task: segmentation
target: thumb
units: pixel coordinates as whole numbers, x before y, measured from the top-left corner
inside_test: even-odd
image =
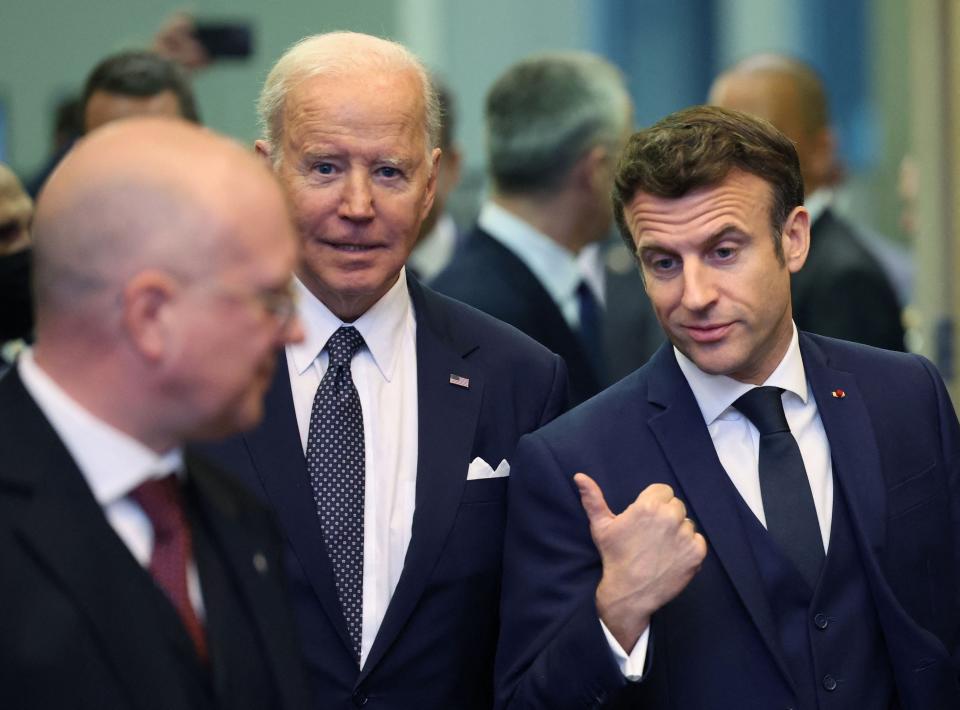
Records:
[[[589,520],[591,528],[593,528],[614,516],[607,504],[600,488],[594,480],[585,474],[576,473],[573,480],[579,491],[582,505]]]

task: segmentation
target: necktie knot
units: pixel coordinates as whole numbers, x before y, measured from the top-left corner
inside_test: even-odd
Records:
[[[157,540],[168,540],[186,525],[184,518],[178,479],[175,474],[170,474],[162,478],[146,480],[128,494],[141,508],[148,518],[154,530],[154,534]]]
[[[354,326],[341,326],[328,340],[325,347],[329,357],[329,367],[349,367],[352,357],[364,343],[363,337]]]
[[[750,390],[735,401],[732,405],[752,422],[762,436],[782,432],[791,432],[784,411],[781,396],[784,390],[778,387],[762,386]]]

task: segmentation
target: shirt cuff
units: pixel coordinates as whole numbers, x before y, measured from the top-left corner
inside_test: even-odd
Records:
[[[642,633],[632,650],[628,655],[603,622],[600,619],[600,624],[612,652],[622,674],[630,681],[639,681],[643,674],[647,651],[650,629],[649,625]]]

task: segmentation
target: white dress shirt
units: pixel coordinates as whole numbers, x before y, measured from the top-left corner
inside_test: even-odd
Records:
[[[516,255],[531,271],[555,302],[571,329],[578,330],[580,317],[577,289],[581,281],[586,282],[598,303],[604,306],[604,273],[602,260],[599,253],[599,245],[586,247],[578,254],[574,254],[505,209],[493,202],[488,202],[483,205],[478,218],[478,226]]]
[[[740,495],[761,523],[766,527],[759,480],[759,433],[755,426],[731,405],[742,395],[754,387],[726,376],[706,374],[675,348],[675,356],[699,406],[721,464]],[[799,347],[797,330],[794,325],[791,342],[783,359],[762,385],[784,388],[782,399],[787,421],[799,447],[809,481],[825,551],[828,546],[832,521],[833,483],[830,447],[818,410],[815,397],[808,385]],[[641,676],[646,652],[646,636],[642,637],[628,657],[607,631],[611,647],[625,675],[633,681]]]
[[[18,358],[18,371],[25,387],[54,429],[79,468],[108,522],[140,565],[147,569],[153,552],[154,538],[153,526],[145,513],[129,495],[136,487],[147,480],[164,477],[172,472],[184,476],[182,452],[178,447],[161,456],[138,441],[96,417],[70,396],[36,364],[31,349],[26,349]],[[188,591],[192,605],[202,621],[204,612],[200,585],[195,563],[191,560],[188,566]]]
[[[363,315],[351,323],[363,337],[365,344],[353,355],[351,373],[362,408],[365,450],[364,534],[361,665],[365,662],[400,577],[411,537],[416,490],[416,471],[418,455],[416,324],[404,270],[393,287]],[[304,452],[306,451],[313,400],[328,363],[328,355],[323,349],[327,341],[340,326],[345,325],[297,279],[298,312],[304,328],[304,341],[285,347],[295,411]]]

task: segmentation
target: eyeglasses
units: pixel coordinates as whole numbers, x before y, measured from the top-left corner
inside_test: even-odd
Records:
[[[281,326],[288,326],[296,314],[297,306],[296,292],[292,280],[282,287],[261,289],[253,292],[248,292],[232,287],[217,283],[204,283],[205,287],[233,300],[254,302]]]

